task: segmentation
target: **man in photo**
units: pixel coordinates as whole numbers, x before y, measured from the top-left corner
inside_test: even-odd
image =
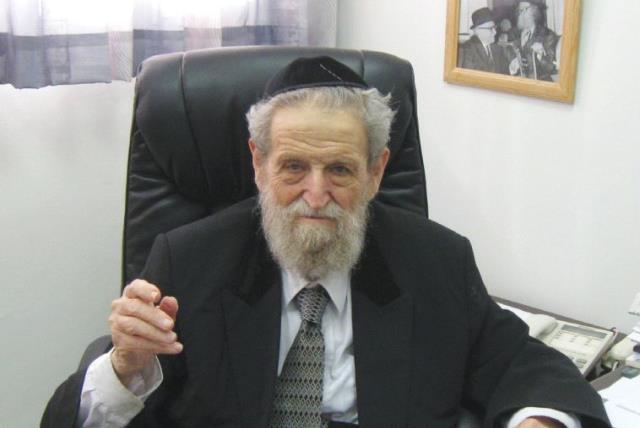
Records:
[[[500,22],[498,30],[497,42],[499,45],[503,45],[514,41],[518,34],[516,30],[513,26],[511,20],[508,18],[503,18]]]
[[[510,63],[510,74],[538,80],[552,81],[552,76],[558,72],[556,65],[556,49],[558,44],[559,36],[546,26],[545,4],[539,0],[529,0],[516,2],[515,17],[519,33],[512,45],[517,61]]]
[[[502,74],[509,74],[509,64],[502,48],[495,43],[496,31],[496,27],[492,13],[489,8],[485,7],[474,11],[471,17],[473,36],[465,42],[459,45],[458,54],[458,67]]]

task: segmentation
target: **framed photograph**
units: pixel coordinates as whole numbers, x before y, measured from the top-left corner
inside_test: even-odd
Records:
[[[581,4],[581,0],[448,0],[445,48],[445,63],[444,80],[450,83],[474,86],[568,103],[572,103],[574,98]]]

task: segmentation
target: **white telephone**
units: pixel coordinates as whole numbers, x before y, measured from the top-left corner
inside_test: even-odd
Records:
[[[614,332],[607,330],[570,322],[558,320],[548,315],[542,314],[534,314],[506,304],[498,303],[502,308],[512,311],[529,326],[529,334],[561,352],[571,359],[584,376],[588,374],[611,344],[615,336]]]
[[[548,315],[540,314],[532,314],[523,320],[529,325],[529,334],[561,352],[571,359],[584,376],[590,372],[614,339],[614,332],[571,322],[557,320]]]

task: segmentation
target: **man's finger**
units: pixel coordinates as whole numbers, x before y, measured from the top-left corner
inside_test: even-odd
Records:
[[[173,330],[174,322],[173,318],[162,310],[144,302],[138,299],[121,298],[115,301],[112,307],[114,314],[135,317],[162,330],[167,331]]]
[[[177,340],[177,336],[175,332],[158,329],[154,326],[138,318],[129,316],[119,315],[112,315],[109,319],[112,335],[115,333],[120,333],[127,336],[134,336],[160,343],[171,344]]]
[[[164,312],[175,321],[176,319],[179,306],[176,298],[171,296],[164,296],[157,307]]]
[[[132,336],[122,335],[116,331],[113,336],[114,342],[114,346],[119,349],[136,352],[150,352],[156,354],[177,354],[181,352],[184,346],[179,342],[174,342],[170,344],[154,342],[145,338]]]
[[[161,293],[158,287],[144,280],[140,279],[136,279],[126,286],[123,292],[123,296],[129,298],[136,299],[134,298],[140,299],[147,303],[156,303],[161,298]]]

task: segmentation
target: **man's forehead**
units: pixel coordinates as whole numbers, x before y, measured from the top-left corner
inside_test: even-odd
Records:
[[[306,150],[310,152],[321,153],[352,151],[362,152],[366,151],[366,142],[367,138],[364,124],[361,118],[348,109],[324,109],[308,105],[303,107],[281,109],[274,115],[271,130],[272,143],[276,151],[287,150],[302,152]]]
[[[366,154],[364,148],[356,143],[314,145],[307,142],[294,142],[291,140],[284,140],[274,148],[272,158],[277,163],[297,160],[302,161],[321,164],[340,162],[350,164],[358,164],[362,162],[366,159]]]
[[[341,107],[332,107],[321,105],[317,105],[312,101],[307,101],[299,104],[282,106],[275,108],[272,118],[272,126],[285,123],[291,126],[297,125],[311,127],[321,124],[330,128],[364,128],[364,121],[361,114],[355,108],[347,106]]]

